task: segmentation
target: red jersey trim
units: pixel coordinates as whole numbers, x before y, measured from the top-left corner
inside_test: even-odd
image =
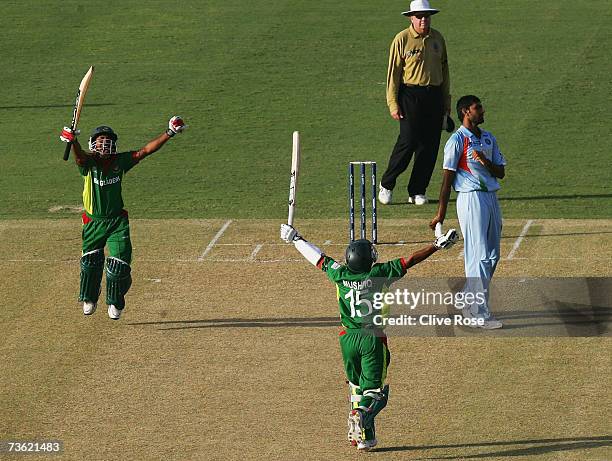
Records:
[[[317,263],[316,266],[317,268],[322,270],[322,268],[324,261],[324,256],[321,256],[321,257]]]
[[[400,258],[400,262],[402,267],[404,271],[404,273],[407,272],[408,264],[407,260],[404,258]]]
[[[463,151],[458,163],[458,169],[461,169],[470,173],[471,174],[472,172],[468,165],[467,160],[467,153],[469,145],[469,140],[466,136],[465,138],[464,136]]]

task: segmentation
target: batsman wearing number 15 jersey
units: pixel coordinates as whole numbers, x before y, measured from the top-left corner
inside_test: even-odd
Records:
[[[117,134],[108,126],[99,126],[93,132],[89,140],[89,153],[83,150],[74,133],[70,128],[65,127],[60,136],[62,141],[71,143],[76,163],[84,182],[83,197],[84,212],[82,216],[82,254],[80,262],[80,284],[79,301],[83,301],[83,311],[86,316],[95,312],[101,289],[101,284],[105,263],[104,248],[108,247],[108,256],[106,260],[106,302],[108,306],[108,317],[118,321],[125,306],[125,296],[132,283],[131,270],[132,249],[128,216],[122,197],[122,183],[126,173],[143,159],[157,151],[174,135],[183,131],[187,127],[179,116],[170,118],[167,130],[138,150],[117,153]]]
[[[375,293],[384,291],[395,281],[404,276],[409,268],[424,260],[441,248],[450,248],[457,240],[457,232],[453,229],[439,237],[430,245],[414,253],[408,258],[402,258],[376,264],[377,252],[373,244],[365,239],[355,241],[349,244],[345,252],[346,264],[340,264],[300,236],[293,227],[283,224],[281,228],[281,239],[288,243],[293,243],[297,250],[312,264],[327,274],[327,276],[336,286],[342,329],[339,340],[344,364],[344,368],[349,385],[351,406],[348,417],[348,441],[360,451],[367,451],[377,445],[375,426],[375,417],[387,404],[389,393],[389,387],[385,382],[390,356],[384,331],[374,323],[374,317],[381,313],[372,307]]]

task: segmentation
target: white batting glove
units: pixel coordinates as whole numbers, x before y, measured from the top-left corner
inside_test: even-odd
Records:
[[[60,135],[60,140],[64,142],[69,143],[73,142],[76,137],[76,136],[80,134],[80,130],[74,130],[74,132],[71,128],[67,127],[64,127]]]
[[[437,249],[448,249],[452,247],[459,239],[456,229],[451,229],[445,234],[437,237],[433,244]]]
[[[280,238],[287,243],[291,243],[294,241],[299,239],[300,237],[296,229],[295,229],[291,226],[287,224],[281,224],[280,231]]]
[[[169,121],[168,128],[166,132],[168,136],[173,137],[175,134],[180,133],[185,130],[188,126],[184,122],[180,116],[173,116]]]

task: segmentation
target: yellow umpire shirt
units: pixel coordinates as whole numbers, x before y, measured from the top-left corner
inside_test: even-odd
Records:
[[[398,100],[398,93],[401,83],[416,86],[440,86],[443,94],[445,113],[450,109],[450,81],[446,47],[444,39],[437,30],[430,28],[429,34],[421,37],[411,26],[396,35],[390,47],[389,61],[387,77],[387,89],[386,93],[388,106],[391,113],[399,109]]]

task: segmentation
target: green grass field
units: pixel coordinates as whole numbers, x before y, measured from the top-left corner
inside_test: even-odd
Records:
[[[343,5],[320,1],[225,1],[185,2],[173,13],[165,1],[107,2],[104,11],[82,1],[3,2],[2,77],[4,88],[1,106],[5,133],[0,164],[3,174],[0,215],[4,217],[47,217],[52,206],[79,204],[80,179],[73,166],[62,162],[58,131],[70,121],[73,97],[83,72],[93,63],[97,68],[80,124],[85,134],[102,122],[112,125],[120,135],[120,147],[137,148],[162,130],[169,115],[180,113],[191,126],[190,132],[131,173],[125,185],[125,199],[134,217],[206,217],[279,218],[284,217],[292,131],[301,131],[304,156],[299,200],[301,217],[337,217],[346,212],[346,163],[358,159],[377,160],[382,175],[397,133],[396,123],[388,116],[384,91],[388,47],[392,37],[408,23],[399,13],[409,2],[395,1],[380,4],[359,0]],[[558,218],[611,217],[612,203],[606,164],[608,148],[612,141],[607,119],[612,97],[610,48],[612,11],[607,0],[582,2],[577,14],[575,2],[489,2],[482,0],[461,3],[440,0],[435,4],[444,11],[434,18],[434,26],[442,30],[448,43],[453,95],[480,94],[488,111],[486,127],[496,134],[509,163],[501,195],[506,217]],[[382,209],[382,217],[430,216],[433,208],[406,211],[404,205]],[[428,194],[437,198],[440,174],[435,174]],[[398,183],[397,200],[404,201],[406,177]]]
[[[385,106],[386,65],[389,42],[408,23],[400,14],[410,1],[197,1],[174,4],[160,0],[108,1],[101,5],[70,0],[4,1],[0,18],[3,138],[0,157],[0,440],[62,439],[66,450],[54,460],[355,459],[354,449],[345,445],[346,392],[337,342],[338,320],[333,287],[292,249],[278,241],[278,225],[286,217],[292,131],[301,131],[303,156],[295,225],[332,256],[342,256],[347,222],[346,165],[351,160],[376,160],[382,175],[398,131]],[[610,144],[612,12],[608,0],[537,2],[431,0],[442,12],[432,22],[445,36],[449,50],[453,100],[468,92],[481,96],[487,110],[485,127],[495,134],[509,163],[499,196],[505,219],[501,261],[496,277],[612,277],[612,191],[609,185],[608,149]],[[611,454],[609,293],[595,293],[589,327],[595,326],[599,337],[588,337],[568,312],[524,328],[525,337],[514,337],[533,312],[528,299],[500,315],[507,327],[498,334],[480,331],[449,331],[423,338],[391,337],[390,403],[378,420],[380,448],[368,456],[378,459],[610,460]],[[63,162],[59,131],[71,120],[74,92],[89,65],[97,67],[80,123],[85,136],[98,124],[110,124],[119,134],[120,149],[137,148],[164,130],[171,114],[182,114],[191,128],[127,175],[122,189],[132,222],[134,282],[122,320],[110,322],[102,302],[93,317],[83,317],[77,297],[82,181],[73,162]],[[418,208],[406,205],[406,174],[398,182],[395,206],[379,207],[381,259],[403,256],[432,239],[426,224],[435,212],[435,203]],[[423,278],[462,276],[462,244],[419,265],[412,275]],[[438,198],[439,168],[428,190],[430,198]],[[27,459],[31,457],[0,453],[0,459]],[[456,224],[453,206],[447,222]]]

